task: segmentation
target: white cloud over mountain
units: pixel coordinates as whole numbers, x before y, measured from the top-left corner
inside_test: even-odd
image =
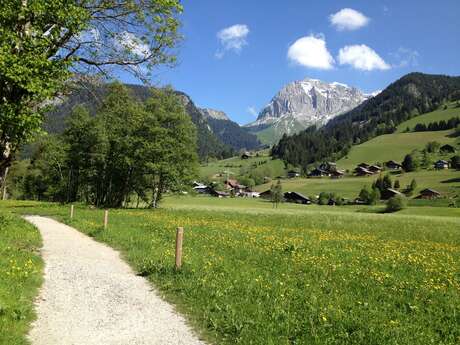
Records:
[[[348,30],[349,31],[356,30],[367,25],[369,23],[370,19],[360,12],[350,8],[344,8],[336,13],[329,16],[329,19],[331,23],[336,29],[340,31],[344,31]]]
[[[327,70],[333,68],[334,59],[327,49],[325,38],[321,35],[316,36],[314,35],[310,35],[298,39],[289,47],[287,57],[292,61],[300,65],[311,68]]]
[[[225,51],[230,50],[239,53],[243,47],[248,44],[246,39],[250,31],[247,25],[243,24],[238,24],[225,28],[221,30],[217,33],[217,37],[222,45],[222,49],[216,53],[216,57],[220,58],[223,57]]]
[[[340,65],[349,65],[356,69],[367,71],[376,70],[388,70],[391,66],[384,61],[373,49],[363,44],[359,45],[352,45],[343,47],[339,50],[338,61]]]

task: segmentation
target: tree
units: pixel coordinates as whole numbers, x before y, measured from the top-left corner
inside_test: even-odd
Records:
[[[431,141],[426,144],[426,151],[429,153],[436,153],[438,152],[441,145],[440,143],[435,141]]]
[[[394,185],[394,189],[396,189],[396,190],[400,188],[400,181],[399,180],[395,180]]]
[[[403,209],[407,207],[407,201],[405,197],[399,195],[391,198],[387,201],[386,210],[388,212],[396,212]]]
[[[407,155],[406,155],[402,163],[402,168],[403,166],[404,171],[409,172],[415,171],[417,170],[419,166],[419,162],[418,161],[413,155],[409,154]]]
[[[62,84],[72,76],[79,76],[83,74],[108,76],[114,67],[123,69],[146,81],[151,70],[159,64],[171,64],[175,62],[175,56],[172,50],[180,38],[178,33],[179,23],[178,16],[182,10],[179,0],[148,0],[144,1],[90,0],[85,1],[5,0],[1,4],[0,20],[0,187],[6,177],[7,169],[11,164],[18,149],[39,131],[44,110],[44,101],[53,97],[61,88]]]
[[[282,202],[283,198],[282,185],[280,180],[278,180],[276,184],[272,184],[271,189],[271,199],[274,208],[277,208],[279,203]]]
[[[460,156],[458,155],[456,155],[451,158],[451,167],[454,169],[460,169]]]

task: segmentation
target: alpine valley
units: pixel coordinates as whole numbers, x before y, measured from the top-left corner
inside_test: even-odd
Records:
[[[257,120],[244,126],[251,132],[255,133],[264,144],[275,144],[284,134],[291,135],[297,133],[302,130],[314,125],[319,127],[325,125],[329,120],[358,106],[366,100],[379,93],[379,91],[369,94],[365,94],[356,88],[338,82],[328,83],[315,79],[307,79],[292,82],[283,87],[261,111],[258,116]]]

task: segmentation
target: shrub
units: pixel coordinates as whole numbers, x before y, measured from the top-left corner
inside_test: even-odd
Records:
[[[396,212],[406,208],[407,204],[407,202],[405,198],[401,196],[394,196],[388,200],[386,207],[386,211],[389,212]]]

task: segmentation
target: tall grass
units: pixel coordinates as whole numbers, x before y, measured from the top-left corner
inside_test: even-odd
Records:
[[[42,275],[43,263],[38,254],[38,250],[41,244],[39,233],[33,226],[20,219],[18,215],[14,215],[0,208],[0,344],[11,345],[28,344],[26,336],[30,323],[35,317],[33,309],[33,300],[42,281]]]

